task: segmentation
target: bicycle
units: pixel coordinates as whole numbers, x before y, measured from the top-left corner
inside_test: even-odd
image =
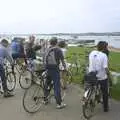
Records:
[[[98,81],[94,81],[90,80],[92,81],[87,81],[86,84],[88,85],[84,94],[83,98],[83,102],[82,107],[83,115],[86,119],[90,119],[94,114],[94,110],[97,103],[101,103],[101,98],[102,94],[99,82]]]
[[[72,53],[71,56],[67,57],[66,56],[67,61],[69,61],[70,62],[69,67],[69,72],[70,70],[73,76],[76,75],[78,75],[80,71],[79,71],[81,67],[81,63],[80,65],[81,61],[80,57],[84,54],[78,53],[80,54]]]
[[[10,90],[10,92],[14,90],[16,86],[16,76],[14,72],[13,74],[13,70],[12,72],[11,67],[10,65],[7,61],[5,62],[4,63],[5,75],[7,83],[7,88],[9,92]]]
[[[46,70],[40,70],[42,71],[38,71],[36,72],[37,76],[37,79],[34,75],[34,78],[32,79],[36,79],[38,80],[34,80],[37,82],[33,82],[31,86],[25,91],[23,98],[23,107],[26,112],[30,113],[34,113],[38,111],[44,103],[44,101],[43,103],[45,97],[44,96],[44,92],[46,80],[48,80],[48,74]],[[47,89],[49,94],[47,98],[49,102],[52,102],[53,100],[54,95],[53,92],[53,83],[52,81],[48,84]],[[62,98],[63,100],[65,96],[65,92],[62,96]]]
[[[19,81],[20,87],[24,89],[28,89],[31,85],[33,81],[32,82],[33,79],[32,78],[34,73],[33,69],[34,65],[33,67],[33,61],[30,59],[28,59],[27,62],[28,64],[26,65],[22,65],[21,68],[21,72],[19,76]]]

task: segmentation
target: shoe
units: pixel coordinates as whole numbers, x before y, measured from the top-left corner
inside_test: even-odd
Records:
[[[4,92],[4,97],[13,97],[15,95],[9,92]]]
[[[57,104],[56,108],[59,109],[65,108],[66,106],[67,105],[63,103],[59,104],[61,105]]]

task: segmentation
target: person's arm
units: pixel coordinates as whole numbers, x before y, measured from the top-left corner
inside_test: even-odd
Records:
[[[110,77],[110,73],[108,65],[109,63],[107,55],[104,56],[103,66],[105,69],[106,73],[108,77],[109,80]]]
[[[11,55],[7,49],[5,49],[4,54],[5,54],[5,58],[7,58],[7,60],[11,63],[9,64],[14,65],[14,63],[13,59]]]
[[[58,53],[59,55],[59,57],[65,70],[67,69],[66,66],[66,64],[64,58],[64,57],[63,53],[60,49]]]

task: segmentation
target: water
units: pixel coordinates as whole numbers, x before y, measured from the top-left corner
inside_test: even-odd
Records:
[[[36,35],[36,38],[39,39],[50,39],[52,37],[57,37],[57,38],[69,40],[73,42],[75,41],[82,40],[95,40],[95,44],[96,44],[100,41],[102,40],[103,41],[107,41],[109,45],[115,47],[116,48],[120,48],[120,36],[79,36],[77,37],[79,38],[75,39],[70,35]],[[7,36],[5,37],[10,39],[10,40],[15,36],[10,35],[12,36]],[[25,37],[27,40],[28,36],[23,35],[25,36],[19,35],[19,37]]]

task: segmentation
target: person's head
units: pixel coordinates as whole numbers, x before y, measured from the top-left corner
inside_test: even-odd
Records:
[[[52,46],[56,46],[58,42],[57,38],[56,37],[52,37],[49,42],[50,42],[51,47]]]
[[[61,48],[65,48],[66,46],[66,45],[65,41],[60,41],[58,44],[59,47]]]
[[[25,40],[25,38],[21,38],[20,40],[20,44],[24,44]]]
[[[104,51],[105,49],[106,42],[104,41],[100,41],[97,45],[98,52],[99,51]]]
[[[35,36],[31,35],[29,38],[30,43],[34,44],[35,38]]]
[[[8,47],[9,43],[6,39],[3,39],[1,42],[1,43],[4,47]]]
[[[106,41],[105,44],[104,48],[107,49],[108,49],[108,43]]]
[[[18,42],[18,38],[16,37],[14,37],[12,41],[13,42]]]

